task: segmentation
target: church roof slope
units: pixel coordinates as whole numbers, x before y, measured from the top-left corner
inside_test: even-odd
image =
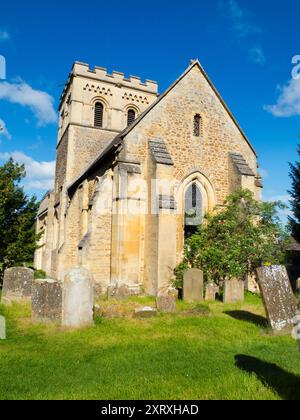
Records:
[[[235,118],[218,91],[210,79],[198,60],[193,60],[190,65],[182,75],[161,95],[157,99],[128,127],[115,137],[99,155],[72,184],[69,185],[68,190],[70,192],[74,190],[82,181],[94,171],[95,171],[103,158],[117,148],[121,144],[123,139],[142,121],[161,100],[167,96],[170,91],[197,65],[201,72],[231,118],[250,147],[254,153],[257,158],[257,154],[246,135]]]

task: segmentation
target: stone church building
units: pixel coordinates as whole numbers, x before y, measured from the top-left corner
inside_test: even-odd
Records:
[[[163,94],[159,95],[157,83],[149,80],[144,83],[136,76],[125,78],[124,73],[114,72],[110,74],[103,68],[90,69],[88,65],[75,62],[63,92],[59,108],[60,116],[58,133],[55,190],[46,195],[40,207],[36,229],[42,236],[35,257],[36,268],[45,270],[48,276],[61,280],[72,267],[85,267],[92,273],[98,295],[122,288],[133,294],[143,291],[152,296],[169,287],[174,267],[181,261],[185,237],[191,235],[202,220],[205,213],[221,206],[226,196],[239,187],[248,188],[260,199],[262,184],[258,172],[257,155],[246,136],[198,61],[192,61],[189,67]]]

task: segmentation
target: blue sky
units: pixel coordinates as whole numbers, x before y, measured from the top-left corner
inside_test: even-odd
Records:
[[[165,0],[146,2],[133,0],[127,2],[116,0],[112,2],[91,0],[87,3],[76,0],[70,2],[53,0],[45,4],[30,0],[16,3],[5,0],[1,3],[0,26],[0,54],[6,58],[6,80],[0,81],[0,163],[10,156],[26,164],[28,175],[25,184],[28,193],[36,193],[39,197],[51,186],[54,173],[55,148],[57,133],[57,106],[61,91],[73,62],[77,60],[119,71],[158,81],[161,93],[184,71],[192,58],[198,58],[258,152],[261,171],[264,178],[264,198],[289,200],[287,191],[290,185],[288,162],[296,159],[297,136],[300,132],[299,124],[300,108],[300,79],[292,79],[292,70],[298,62],[292,63],[292,57],[300,55],[299,32],[300,4],[298,0],[213,0],[209,1],[189,0]],[[293,76],[298,74],[296,67]]]

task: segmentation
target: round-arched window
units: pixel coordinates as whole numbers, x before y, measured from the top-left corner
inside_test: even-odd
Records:
[[[103,120],[104,108],[102,103],[101,102],[97,102],[95,105],[94,118],[94,126],[100,128],[104,127],[103,126]]]
[[[129,109],[127,113],[127,126],[129,126],[133,124],[136,118],[136,111],[133,109]]]

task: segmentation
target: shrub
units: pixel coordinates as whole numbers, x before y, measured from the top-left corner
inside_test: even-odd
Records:
[[[289,236],[282,226],[277,213],[277,209],[284,207],[280,202],[273,203],[256,201],[249,190],[239,190],[227,198],[222,209],[206,216],[204,222],[198,229],[197,233],[188,239],[185,244],[183,262],[175,269],[176,283],[181,284],[183,277],[183,271],[188,268],[199,268],[204,271],[205,281],[213,281],[219,285],[222,281],[236,277],[242,278],[248,273],[253,273],[257,267],[266,264],[280,264],[285,262],[285,250]]]

